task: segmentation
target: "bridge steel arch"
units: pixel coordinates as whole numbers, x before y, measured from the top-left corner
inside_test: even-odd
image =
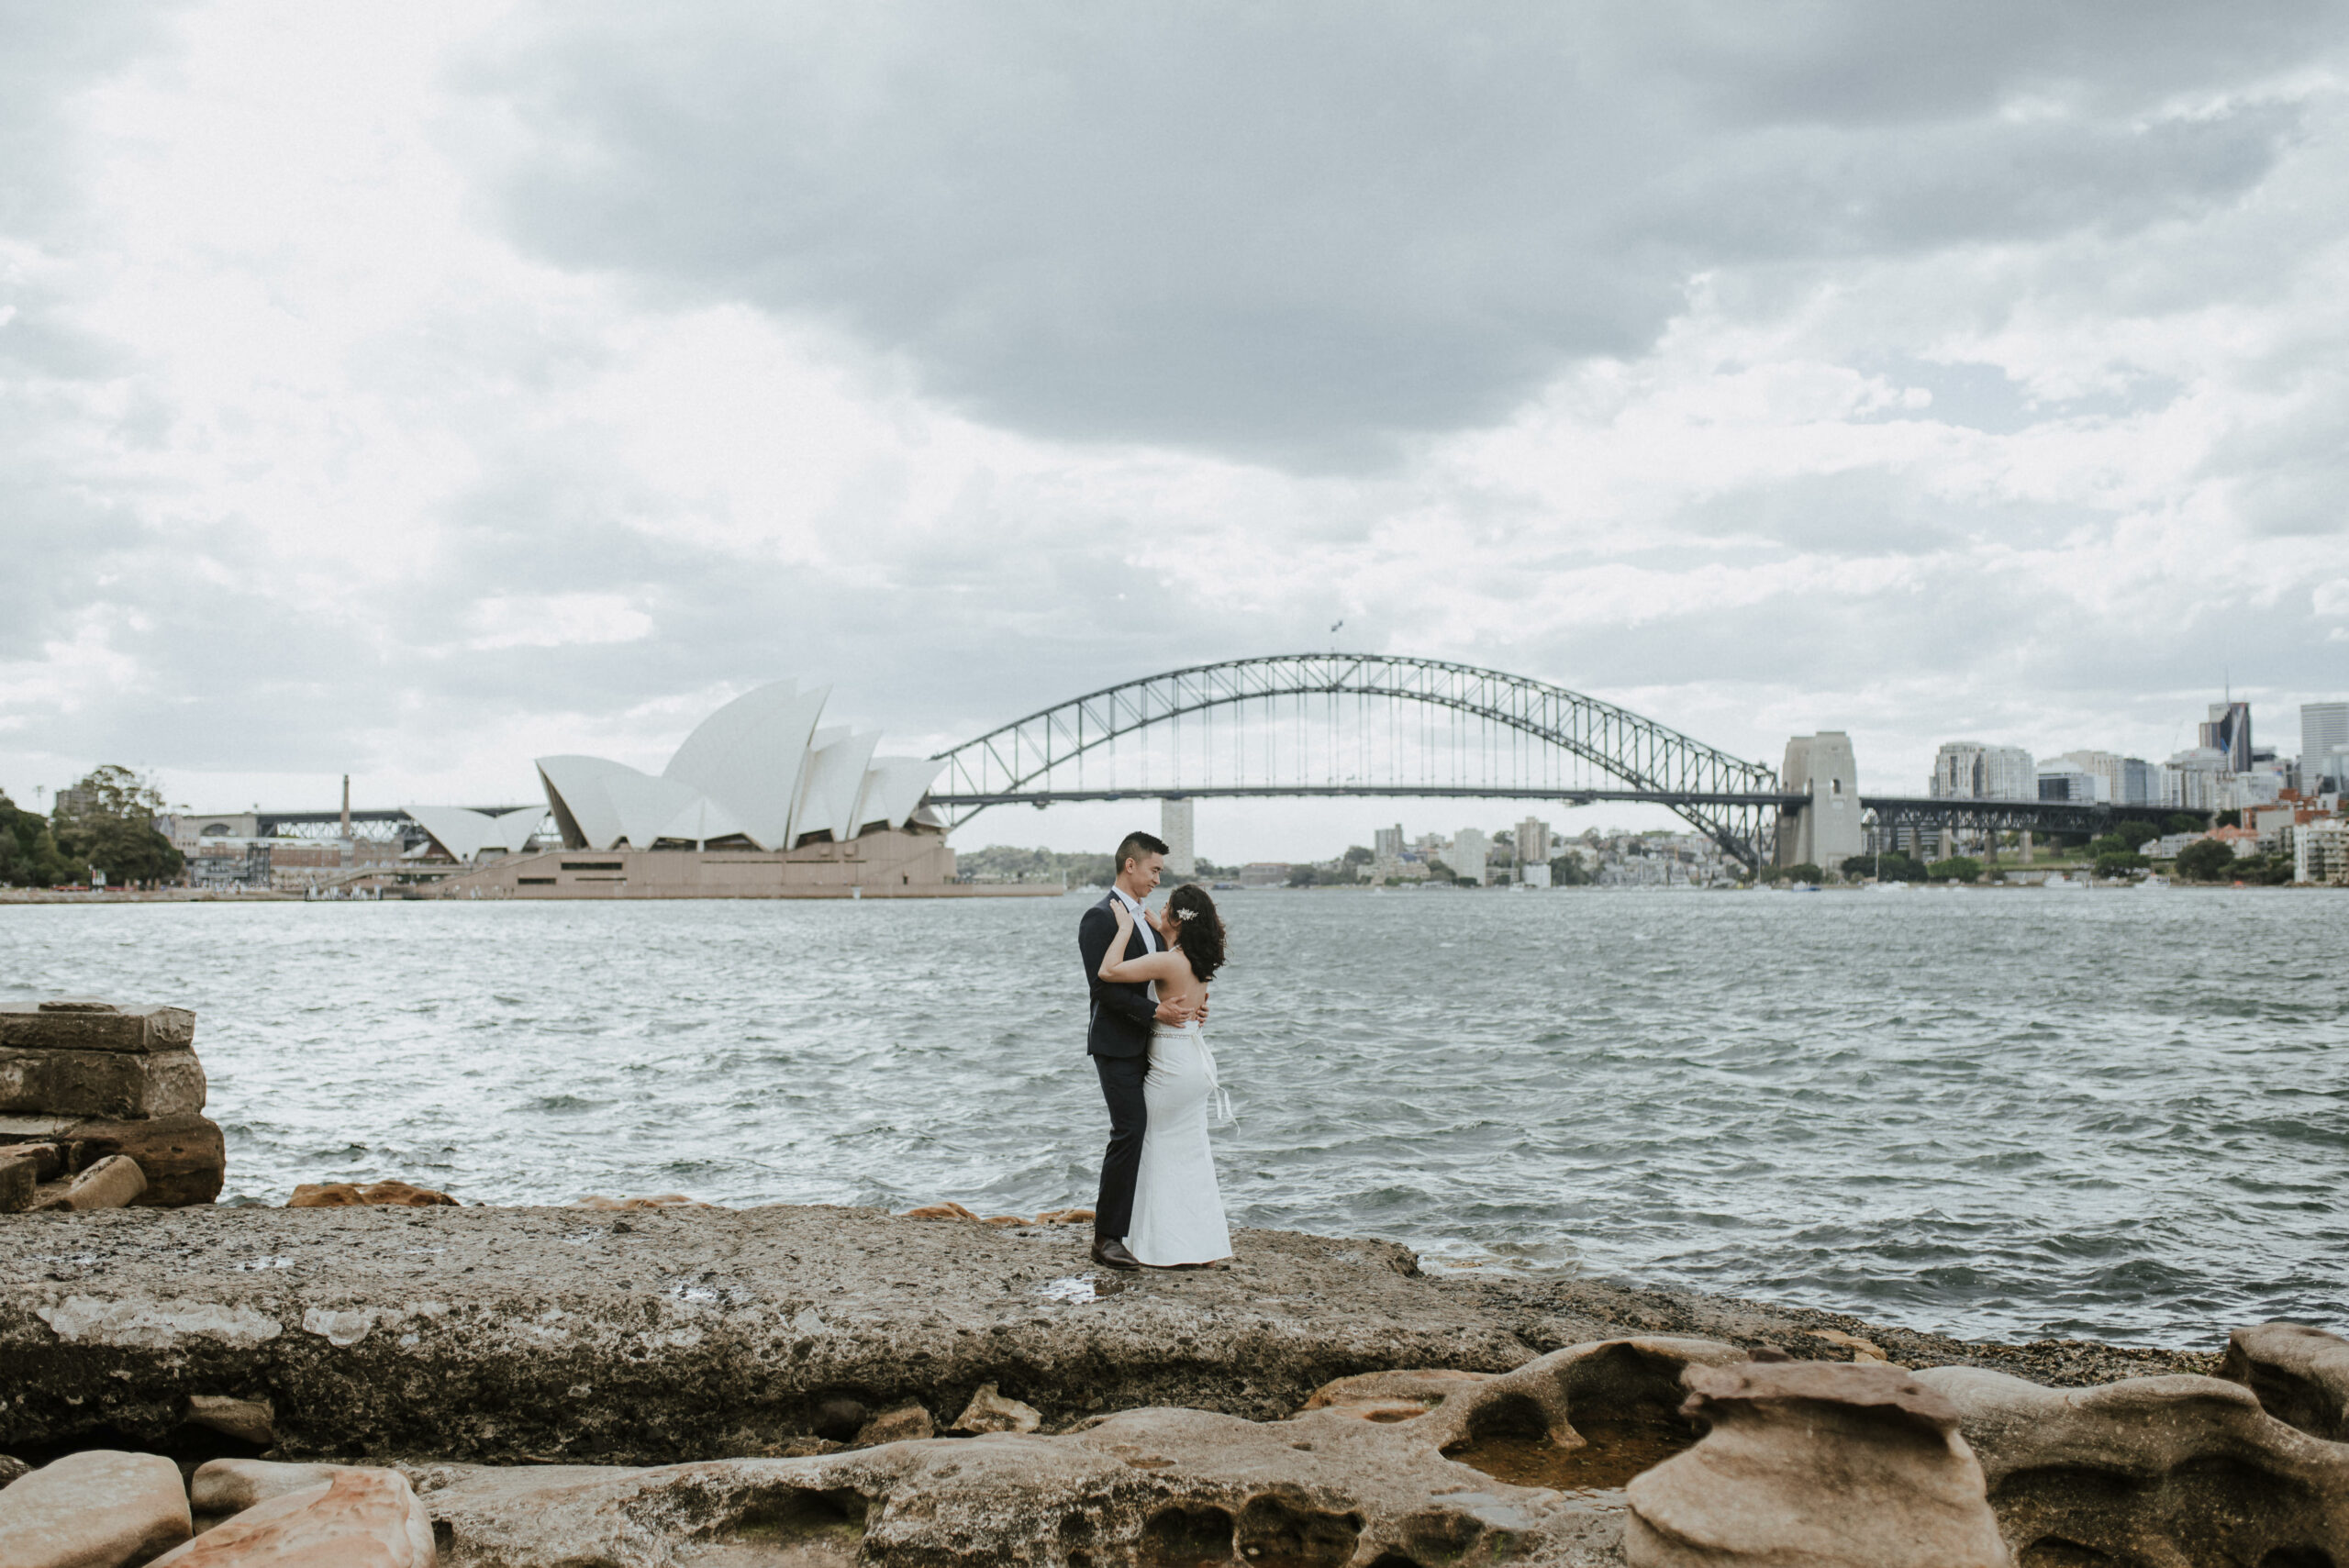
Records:
[[[1616,795],[1655,800],[1682,816],[1734,858],[1757,870],[1765,854],[1765,825],[1787,800],[1773,769],[1728,754],[1620,706],[1562,687],[1505,673],[1433,659],[1334,652],[1264,656],[1192,666],[1108,686],[1022,717],[935,756],[947,764],[929,795],[934,806],[958,811],[949,826],[960,826],[990,805],[1046,802],[1076,795],[1042,786],[1054,771],[1146,728],[1210,710],[1304,695],[1372,697],[1443,708],[1503,726],[1587,762],[1623,782],[1625,790],[1431,787],[1425,794],[1582,801]],[[1174,784],[1081,792],[1086,797],[1356,793],[1348,786],[1218,788],[1207,791]],[[1359,790],[1359,794],[1419,794],[1407,780]]]

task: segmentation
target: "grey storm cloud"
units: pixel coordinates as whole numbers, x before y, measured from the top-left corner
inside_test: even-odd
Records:
[[[1949,246],[2122,232],[2235,200],[2259,180],[2297,129],[2295,112],[2246,90],[2334,41],[2339,7],[2117,4],[1896,6],[1855,5],[1559,7],[1441,5],[1129,7],[1012,6],[551,7],[510,31],[468,77],[523,126],[525,148],[498,172],[502,211],[522,242],[568,265],[612,269],[670,298],[737,300],[833,322],[911,362],[930,390],[993,422],[1055,438],[1170,443],[1318,468],[1375,461],[1397,436],[1473,427],[1498,417],[1572,359],[1643,350],[1708,269],[1806,266]]]

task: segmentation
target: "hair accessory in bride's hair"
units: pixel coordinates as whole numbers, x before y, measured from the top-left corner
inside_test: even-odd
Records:
[[[1196,916],[1199,912],[1192,908],[1183,908],[1171,911],[1177,921],[1187,921]]]

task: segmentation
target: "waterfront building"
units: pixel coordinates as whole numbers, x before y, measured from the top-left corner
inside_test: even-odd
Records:
[[[2225,757],[2225,771],[2235,773],[2248,772],[2254,765],[2250,703],[2230,700],[2209,706],[2209,720],[2199,726],[2199,747],[2218,751]]]
[[[2225,753],[2215,748],[2197,747],[2176,752],[2160,771],[2160,803],[2165,808],[2201,812],[2210,812],[2224,808],[2221,803],[2229,773]]]
[[[562,755],[536,760],[561,848],[529,853],[509,852],[438,883],[440,896],[662,898],[940,896],[1057,892],[1049,885],[985,888],[959,882],[941,821],[922,803],[942,761],[876,756],[877,734],[818,726],[829,688],[805,691],[787,680],[756,687],[716,711],[689,734],[659,776],[594,755]],[[515,829],[504,816],[469,823],[448,808],[410,808],[411,815],[439,817],[441,832],[473,831],[488,848]]]
[[[1927,793],[1938,798],[1976,799],[2036,799],[2035,770],[2032,755],[2023,748],[1988,745],[1981,742],[1962,740],[1943,743],[1939,750]]]
[[[1162,801],[1162,839],[1168,846],[1163,872],[1170,878],[1187,878],[1196,875],[1193,808],[1195,802],[1188,798],[1169,798]]]
[[[1404,834],[1400,824],[1388,828],[1380,828],[1374,830],[1374,860],[1400,862],[1404,853]]]
[[[1516,859],[1524,865],[1531,866],[1538,863],[1545,867],[1552,857],[1552,830],[1549,823],[1530,817],[1520,822],[1515,831]]]
[[[759,686],[713,713],[689,734],[658,777],[603,758],[573,754],[539,758],[537,767],[565,849],[751,848],[772,852],[823,842],[844,842],[869,829],[903,830],[914,825],[923,795],[944,764],[938,760],[875,758],[877,735],[817,728],[829,688],[801,692],[792,681]]]
[[[2109,782],[2101,776],[2071,767],[2050,763],[2040,765],[2037,777],[2038,797],[2042,802],[2087,803],[2110,801]]]
[[[1478,829],[1464,827],[1455,835],[1447,862],[1457,877],[1470,878],[1482,884],[1489,880],[1487,866],[1490,845],[1486,834]]]
[[[2313,791],[2323,787],[2323,779],[2341,779],[2339,756],[2349,751],[2349,701],[2304,704],[2299,708],[2300,734],[2299,759],[2304,789]]]
[[[2296,883],[2349,885],[2349,821],[2336,816],[2310,821],[2294,829],[2292,837]]]
[[[2100,750],[2081,750],[2060,755],[2041,765],[2040,775],[2044,778],[2050,772],[2085,773],[2095,781],[2091,798],[2101,803],[2126,804],[2126,775],[2125,760],[2117,754]]]
[[[1286,884],[1295,868],[1290,862],[1251,862],[1241,867],[1240,882],[1243,888],[1282,887]]]

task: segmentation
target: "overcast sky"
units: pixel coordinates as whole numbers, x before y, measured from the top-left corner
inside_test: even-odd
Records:
[[[927,752],[1089,687],[1193,662],[1329,645],[1464,659],[1604,695],[1734,752],[1776,762],[1791,732],[1849,728],[1866,788],[1917,791],[1942,739],[2168,755],[2230,678],[2266,741],[2297,750],[2296,705],[2349,694],[2349,17],[2340,5],[2007,4],[1269,5],[125,5],[0,0],[0,784],[27,805],[101,761],[150,769],[192,806],[328,805],[345,770],[363,805],[530,799],[534,754],[587,751],[652,767],[716,702],[777,674],[834,685],[833,716],[885,727],[887,751]],[[1202,806],[1199,848],[1218,859],[1334,853],[1392,806]],[[1097,811],[983,817],[967,836],[1078,848],[1116,826]],[[1515,811],[1405,807],[1415,830]]]

